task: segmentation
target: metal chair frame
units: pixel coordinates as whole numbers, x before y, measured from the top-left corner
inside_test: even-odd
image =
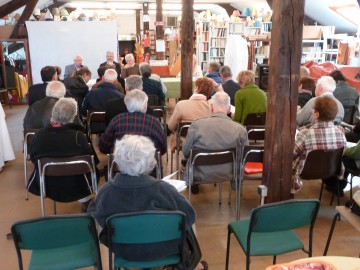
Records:
[[[92,135],[93,134],[91,130],[91,124],[94,123],[98,122],[99,123],[104,123],[105,125],[105,111],[103,110],[88,110],[87,113],[86,121],[87,131],[87,135],[90,140]]]
[[[150,107],[153,111],[154,112],[154,116],[157,117],[162,124],[163,125],[165,134],[167,134],[167,123],[166,119],[167,115],[167,110],[166,106],[150,106]],[[168,162],[168,150],[166,153],[166,158]]]
[[[174,152],[176,152],[176,169],[178,173],[178,177],[179,175],[179,159],[180,151],[182,151],[181,138],[182,137],[186,137],[188,130],[192,122],[180,122],[182,123],[178,123],[176,133],[176,148],[175,146]],[[173,171],[173,150],[171,150],[171,174]]]
[[[24,136],[23,143],[23,152],[24,170],[24,175],[25,193],[25,199],[28,200],[27,178],[27,162],[29,159],[29,147],[34,136],[38,129],[24,129],[23,132]]]
[[[79,156],[64,158],[42,158],[38,160],[38,167],[40,178],[40,190],[41,204],[42,216],[45,216],[45,204],[44,200],[46,197],[45,180],[45,176],[64,176],[77,175],[89,173],[91,174],[92,187],[91,188],[88,181],[85,177],[88,186],[92,193],[97,193],[98,191],[97,179],[95,166],[94,155],[82,155],[84,156]],[[56,203],[54,200],[54,212],[56,215]]]

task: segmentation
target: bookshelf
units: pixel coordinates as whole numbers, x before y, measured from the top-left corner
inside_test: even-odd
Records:
[[[269,64],[270,54],[270,46],[271,40],[266,38],[248,37],[248,42],[250,43],[249,54],[249,63],[248,68],[251,70],[255,71],[258,64]]]
[[[227,25],[222,27],[215,27],[211,28],[210,35],[209,59],[210,62],[220,62],[224,63],[225,51],[227,36],[228,29]]]
[[[156,53],[156,34],[155,30],[149,30],[150,46],[150,53],[151,55],[155,55]]]
[[[196,42],[197,46],[196,51],[197,53],[198,63],[203,71],[206,71],[208,67],[208,64],[210,60],[209,52],[210,46],[210,22],[204,21],[202,21],[197,24],[196,32],[197,36]]]
[[[301,62],[302,64],[308,61],[312,61],[320,63],[325,62],[324,44],[324,40],[320,39],[316,40],[303,40],[302,43],[302,53]]]
[[[165,39],[165,56],[169,63],[173,61],[176,55],[178,47],[178,42],[174,40]]]

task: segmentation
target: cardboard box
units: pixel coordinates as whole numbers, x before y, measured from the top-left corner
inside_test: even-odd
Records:
[[[322,26],[303,26],[303,39],[310,40],[320,40],[322,37]]]

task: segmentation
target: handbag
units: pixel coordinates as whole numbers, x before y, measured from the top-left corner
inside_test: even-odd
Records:
[[[194,270],[198,264],[202,256],[201,250],[194,232],[192,228],[191,229],[186,231],[185,238],[184,251],[185,257],[184,255],[186,269],[182,269],[182,267],[178,267],[179,270]]]

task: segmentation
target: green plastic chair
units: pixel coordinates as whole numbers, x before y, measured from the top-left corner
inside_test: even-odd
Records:
[[[92,266],[96,269],[101,270],[102,266],[98,238],[94,218],[88,215],[69,215],[67,216],[51,216],[17,222],[11,226],[11,230],[17,253],[20,270],[24,269],[22,255],[22,250],[31,250],[32,252],[28,269],[45,270],[51,269],[54,270],[66,270],[75,269]]]
[[[320,201],[316,199],[306,199],[302,200],[290,200],[263,205],[256,208],[251,211],[250,219],[232,222],[228,226],[228,232],[226,258],[226,270],[228,269],[230,248],[230,237],[233,232],[246,256],[246,269],[250,270],[250,256],[273,256],[273,264],[276,264],[276,256],[282,254],[301,249],[311,257],[312,255],[312,249],[313,229],[320,205]],[[309,245],[308,250],[305,250],[303,242],[293,230],[294,229],[302,227],[310,224],[309,231]]]
[[[109,269],[113,270],[113,265],[117,268],[149,268],[182,264],[184,270],[185,266],[183,247],[185,239],[185,214],[179,211],[143,211],[137,212],[121,214],[116,214],[109,217],[106,222],[108,236],[109,258]],[[131,255],[133,250],[137,257],[141,256],[144,250],[155,250],[162,245],[166,243],[168,250],[177,250],[174,254],[166,256],[160,252],[152,254],[152,260],[147,260],[138,257],[136,261],[124,258],[120,250],[127,250]],[[114,252],[116,247],[119,247],[120,252]]]

